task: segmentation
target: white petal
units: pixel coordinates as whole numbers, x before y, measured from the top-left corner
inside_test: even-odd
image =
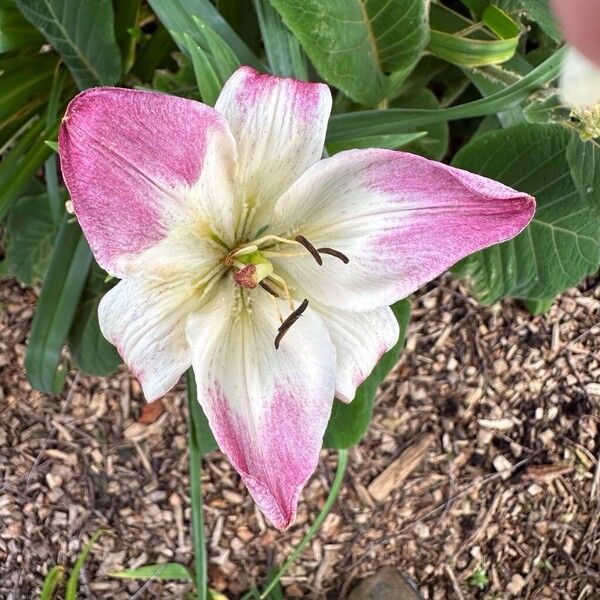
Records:
[[[300,491],[316,467],[324,433],[330,415],[334,394],[335,352],[327,330],[318,314],[309,307],[282,339],[279,349],[275,349],[274,342],[279,324],[277,310],[266,292],[259,288],[249,293],[249,305],[242,302],[240,288],[229,279],[220,289],[214,299],[189,318],[187,336],[191,346],[199,399],[219,446],[241,475],[255,501],[277,528],[284,529],[293,521]],[[289,313],[286,303],[278,302],[279,310]]]
[[[216,110],[224,115],[236,141],[238,153],[238,199],[256,212],[245,226],[245,234],[252,236],[258,230],[269,224],[270,212],[274,203],[299,175],[321,158],[331,106],[331,93],[325,84],[308,83],[259,73],[250,67],[240,67],[226,83],[215,105]]]
[[[600,67],[586,57],[573,47],[568,49],[563,65],[560,83],[560,93],[562,102],[568,106],[575,107],[586,107],[595,105],[600,103]]]
[[[463,257],[483,248],[509,239],[521,231],[532,218],[535,208],[535,199],[495,181],[412,154],[387,150],[372,149],[347,151],[320,161],[299,178],[279,200],[274,211],[273,229],[287,239],[301,232],[316,248],[330,247],[343,253],[349,260],[348,265],[333,256],[323,255],[323,265],[319,266],[309,254],[295,258],[273,258],[275,273],[287,277],[309,295],[328,305],[361,312],[389,305],[408,295],[450,267]]]
[[[191,365],[191,355],[185,334],[185,324],[189,313],[199,305],[199,298],[195,290],[184,281],[176,284],[136,279],[128,279],[120,282],[103,297],[99,306],[99,322],[102,333],[117,349],[127,365],[140,382],[147,400],[152,401],[162,396],[176,384],[180,376]]]
[[[362,313],[351,312],[334,309],[313,301],[311,305],[322,317],[327,327],[336,350],[336,397],[345,402],[353,400],[357,388],[369,375],[382,356],[397,343],[399,335],[399,326],[392,310],[388,306],[374,311]]]

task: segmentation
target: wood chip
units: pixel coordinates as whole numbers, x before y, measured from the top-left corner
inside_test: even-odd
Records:
[[[436,437],[432,434],[427,434],[409,447],[381,473],[375,478],[367,488],[372,497],[379,502],[383,502],[389,495],[392,491],[402,485],[406,479],[419,465],[425,456],[429,447],[433,442]]]

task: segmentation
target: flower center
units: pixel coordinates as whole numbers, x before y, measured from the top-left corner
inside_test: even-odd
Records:
[[[304,299],[300,305],[296,308],[287,282],[274,272],[273,264],[268,258],[290,258],[310,255],[319,266],[323,265],[323,254],[332,256],[340,260],[346,265],[349,261],[348,257],[339,251],[328,247],[316,248],[305,236],[297,235],[293,240],[273,235],[266,235],[252,242],[234,249],[227,254],[224,260],[225,266],[234,270],[234,281],[244,290],[254,289],[258,286],[262,287],[274,301],[281,325],[275,339],[275,348],[278,348],[283,336],[298,319],[306,309],[308,305],[308,299]],[[287,299],[291,312],[285,320],[281,315],[278,304],[274,300],[282,296]]]

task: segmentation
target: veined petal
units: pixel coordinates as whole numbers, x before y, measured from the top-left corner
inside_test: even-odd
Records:
[[[345,402],[353,401],[357,389],[369,375],[382,356],[397,343],[399,335],[399,326],[392,310],[387,306],[373,311],[360,313],[334,309],[313,301],[312,306],[321,316],[327,327],[336,350],[336,397]]]
[[[200,305],[199,296],[189,282],[182,280],[175,284],[130,278],[121,281],[102,298],[99,305],[99,322],[102,333],[115,346],[129,368],[141,383],[147,401],[152,401],[162,396],[176,384],[180,376],[191,365],[191,354],[185,334],[185,324],[189,313]]]
[[[63,175],[71,196],[75,212],[99,264],[113,275],[122,276],[126,260],[154,245],[164,238],[176,223],[188,223],[196,218],[202,223],[203,219],[222,236],[232,235],[236,218],[233,202],[233,181],[235,174],[235,144],[224,118],[213,109],[193,101],[154,92],[114,88],[94,88],[81,93],[70,103],[59,133],[59,149]]]
[[[219,446],[239,472],[255,501],[277,528],[284,529],[294,520],[300,491],[316,467],[324,433],[331,411],[334,394],[335,351],[326,328],[318,314],[309,307],[284,336],[277,351],[273,344],[279,326],[278,309],[284,314],[290,313],[286,303],[277,301],[277,310],[266,292],[258,288],[242,299],[242,290],[229,279],[220,289],[214,299],[189,318],[187,331],[200,401]]]
[[[245,225],[246,234],[252,235],[258,230],[269,225],[270,212],[274,203],[299,175],[322,157],[326,130],[331,107],[331,93],[325,84],[308,83],[259,73],[250,67],[240,67],[226,83],[215,105],[216,110],[224,115],[236,140],[238,152],[238,176],[237,185],[239,202],[244,202],[250,218]]]
[[[316,248],[331,247],[350,258],[346,265],[333,256],[323,255],[323,265],[319,266],[309,255],[290,259],[272,258],[276,273],[285,273],[312,297],[325,304],[355,311],[367,311],[390,305],[413,292],[467,255],[515,236],[528,224],[534,213],[534,198],[489,179],[408,153],[372,149],[343,152],[321,161],[306,172],[278,202],[275,209],[273,228],[287,238],[301,232]]]
[[[600,67],[578,51],[578,50],[572,47],[568,49],[562,68],[562,72],[560,82],[560,95],[562,100],[567,106],[576,107],[589,107],[600,103]]]

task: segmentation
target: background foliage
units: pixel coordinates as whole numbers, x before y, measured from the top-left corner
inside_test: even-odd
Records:
[[[67,103],[79,90],[98,85],[121,85],[156,89],[213,104],[224,82],[239,65],[246,64],[280,75],[328,82],[335,96],[327,140],[327,153],[372,146],[408,150],[491,177],[538,197],[538,208],[532,224],[516,239],[470,256],[454,268],[481,302],[492,303],[508,296],[523,299],[532,311],[547,309],[555,295],[599,269],[600,259],[600,155],[585,123],[559,104],[553,87],[562,57],[560,33],[544,0],[373,0],[123,0],[0,0],[0,210],[5,252],[0,273],[42,286],[27,353],[28,378],[37,389],[59,393],[66,370],[73,364],[87,372],[108,375],[118,367],[120,357],[99,332],[96,309],[101,295],[113,284],[95,262],[74,218],[65,210],[66,190],[62,186],[55,153],[57,128]],[[375,390],[398,357],[403,341],[387,354],[350,405],[336,404],[324,442],[343,449],[359,441],[369,422]],[[410,303],[404,300],[394,308],[404,333],[409,317]],[[196,429],[205,452],[215,445],[209,430],[200,423]]]

